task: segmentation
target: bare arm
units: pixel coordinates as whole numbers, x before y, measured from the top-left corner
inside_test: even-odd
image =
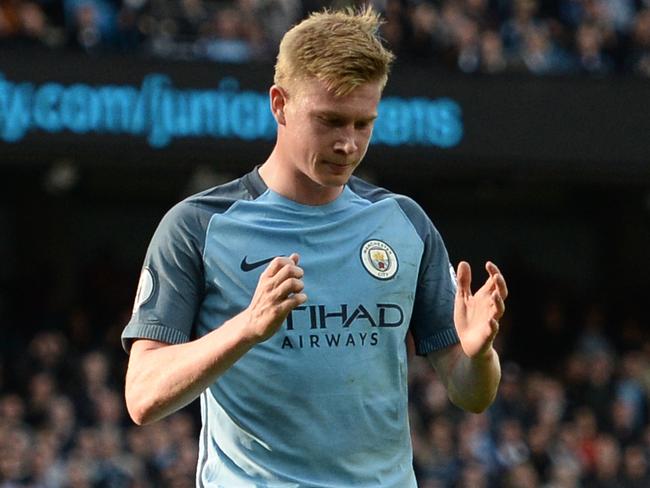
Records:
[[[489,277],[483,286],[473,295],[470,288],[471,282],[471,270],[468,263],[462,262],[458,268],[458,287],[455,300],[454,313],[454,322],[461,344],[431,353],[427,356],[447,388],[450,400],[459,407],[475,413],[483,412],[495,398],[500,380],[501,373],[498,355],[492,346],[499,327],[498,321],[506,310],[504,302],[508,294],[505,280],[496,266],[489,261],[486,265]]]
[[[171,345],[156,341],[141,339],[133,342],[127,371],[125,393],[127,408],[133,420],[138,424],[145,424],[161,419],[186,405],[196,398],[223,373],[255,345],[268,339],[278,330],[290,311],[306,301],[302,279],[303,271],[298,265],[299,258],[296,253],[289,258],[275,258],[260,277],[255,293],[248,308],[202,338],[183,344]]]
[[[454,404],[463,409],[475,413],[481,413],[494,401],[500,380],[501,373],[498,355],[493,349],[482,358],[470,358],[465,355],[460,344],[451,347],[430,353],[428,357],[431,363],[435,368],[441,380],[447,389],[449,398]]]

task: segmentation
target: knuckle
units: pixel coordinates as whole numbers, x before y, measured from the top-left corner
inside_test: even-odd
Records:
[[[265,293],[270,293],[273,291],[275,287],[273,283],[268,281],[264,283],[263,282],[262,291]]]
[[[275,257],[273,261],[277,264],[275,265],[279,267],[283,267],[286,266],[288,263],[293,262],[288,259],[288,258],[281,256],[277,256],[279,257]]]

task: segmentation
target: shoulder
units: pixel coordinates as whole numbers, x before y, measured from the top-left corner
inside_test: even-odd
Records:
[[[247,183],[247,174],[245,176],[211,188],[187,197],[176,205],[184,212],[202,212],[221,213],[225,211],[234,203],[239,200],[249,200],[254,198],[253,194]]]
[[[235,203],[240,200],[253,200],[254,195],[246,183],[246,176],[192,195],[177,203],[167,211],[160,223],[159,230],[177,234],[200,236],[204,234],[212,217],[216,214],[221,214],[225,212]]]
[[[353,176],[348,183],[349,188],[360,197],[374,203],[389,199],[395,201],[421,236],[429,232],[433,229],[433,225],[427,214],[421,206],[413,199],[405,195],[393,192],[387,189],[368,182],[358,177]]]
[[[177,219],[183,220],[195,218],[202,218],[227,211],[230,207],[239,200],[250,200],[254,198],[254,195],[246,182],[247,175],[218,186],[213,187],[190,196],[179,202],[170,209],[168,213]]]

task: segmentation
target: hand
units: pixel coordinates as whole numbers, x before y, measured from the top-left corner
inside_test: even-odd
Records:
[[[464,353],[471,358],[482,357],[491,351],[493,342],[498,332],[499,326],[498,320],[502,317],[505,310],[504,302],[508,293],[505,280],[496,265],[491,262],[486,262],[486,269],[489,275],[484,285],[473,296],[471,290],[471,268],[467,262],[462,262],[458,264],[457,274],[458,286],[455,299],[454,314],[454,321]]]
[[[298,266],[299,255],[295,253],[288,257],[275,257],[261,275],[253,297],[249,306],[244,313],[248,314],[246,335],[254,343],[263,342],[273,335],[280,327],[291,310],[307,301],[307,296],[303,293],[304,285],[302,278],[305,272]]]

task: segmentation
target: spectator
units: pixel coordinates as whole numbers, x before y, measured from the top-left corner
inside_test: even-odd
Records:
[[[528,430],[527,443],[530,453],[529,459],[531,465],[535,471],[538,479],[543,483],[547,483],[550,479],[552,468],[552,460],[550,454],[553,437],[555,432],[539,424],[535,424]]]
[[[409,23],[410,28],[408,40],[405,46],[404,54],[410,59],[416,61],[432,61],[439,57],[438,47],[440,43],[438,30],[440,21],[439,15],[435,6],[431,3],[425,1],[415,4],[410,11]],[[396,17],[397,13],[393,18],[397,25],[401,25],[400,18]]]
[[[583,486],[580,481],[580,472],[576,465],[570,463],[560,462],[553,465],[549,482],[544,485],[544,488],[580,488]]]
[[[249,32],[245,23],[241,12],[231,7],[227,7],[218,10],[214,13],[210,23],[209,29],[199,43],[204,54],[208,59],[219,62],[238,63],[246,62],[252,60],[254,56],[254,47],[249,36]]]
[[[66,20],[70,46],[89,52],[96,52],[111,48],[115,40],[116,20],[116,13],[111,3],[106,0],[66,0],[64,4]]]
[[[426,459],[420,458],[418,469],[421,479],[425,481],[435,481],[439,483],[443,486],[451,486],[458,479],[459,462],[456,456],[456,446],[453,425],[447,417],[440,416],[430,421],[428,426],[428,451],[429,455]]]
[[[464,466],[461,471],[459,480],[455,488],[488,488],[489,484],[489,478],[485,469],[481,464],[475,463],[471,463]]]
[[[506,19],[501,25],[501,34],[506,51],[510,57],[516,58],[520,52],[524,49],[526,38],[532,30],[542,27],[543,23],[537,16],[539,8],[538,0],[514,0],[513,6],[512,16]]]
[[[610,407],[612,399],[614,396],[614,358],[609,354],[605,352],[600,352],[592,356],[589,360],[589,378],[585,398],[586,403],[592,407],[599,426],[606,429],[611,427]]]
[[[481,33],[480,48],[480,71],[489,74],[497,74],[505,71],[508,67],[501,38],[497,32],[493,30],[488,30]]]
[[[650,3],[646,0],[558,0],[549,3],[536,0],[516,0],[512,2],[492,2],[488,0],[420,0],[409,2],[402,0],[376,0],[375,7],[384,13],[386,21],[381,28],[386,42],[402,59],[469,73],[523,72],[541,76],[567,73],[604,76],[620,69],[645,76],[650,72],[648,30]],[[65,46],[92,54],[105,52],[142,53],[158,57],[183,60],[206,59],[229,63],[274,60],[277,38],[309,12],[326,7],[338,8],[362,3],[357,0],[233,0],[221,3],[204,0],[67,0],[60,2],[49,0],[10,0],[0,6],[0,42],[6,46],[44,45],[54,48]]]
[[[462,22],[459,22],[456,32],[455,45],[457,53],[457,66],[460,71],[467,73],[472,73],[476,72],[480,69],[481,57],[481,50],[479,26],[477,22],[466,17]]]
[[[547,25],[542,24],[538,26],[530,27],[523,35],[523,43],[520,49],[513,58],[513,65],[520,69],[536,75],[546,75],[563,74],[569,72],[571,68],[569,58],[554,41]]]
[[[379,28],[381,29],[382,37],[391,51],[395,53],[400,60],[403,56],[406,60],[410,53],[404,44],[408,31],[409,22],[402,6],[401,0],[387,0],[384,12],[385,23]]]
[[[583,72],[596,75],[604,75],[612,72],[614,68],[614,64],[611,58],[604,52],[603,37],[599,28],[594,24],[582,23],[578,28],[575,35],[577,61],[578,69]]]
[[[641,445],[637,444],[633,444],[625,448],[623,456],[623,466],[622,483],[625,488],[644,488],[650,486],[650,473],[648,456]]]
[[[511,418],[501,422],[498,426],[498,430],[496,450],[496,457],[500,467],[501,471],[508,473],[514,468],[528,462],[530,453],[528,446],[525,440],[524,429],[519,420]],[[521,477],[527,476],[522,473]]]
[[[633,25],[632,34],[632,43],[630,51],[627,58],[627,65],[630,71],[641,76],[650,77],[650,7],[647,7],[637,15]]]
[[[537,474],[534,468],[529,463],[521,463],[514,466],[508,471],[504,485],[504,488],[537,488],[540,486]]]
[[[620,446],[615,438],[606,434],[601,434],[596,441],[596,462],[594,471],[586,477],[585,484],[590,487],[597,488],[622,488],[622,483],[619,477],[619,472],[621,460]]]

